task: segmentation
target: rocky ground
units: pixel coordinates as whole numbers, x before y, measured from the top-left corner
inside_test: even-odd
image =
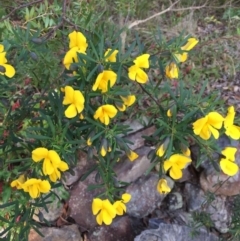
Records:
[[[162,195],[157,192],[156,188],[159,178],[156,170],[154,170],[148,175],[144,174],[151,164],[147,157],[148,153],[152,147],[144,145],[144,139],[140,136],[145,135],[151,135],[154,131],[154,127],[148,127],[146,128],[136,121],[130,124],[134,132],[127,137],[134,143],[131,147],[139,154],[139,158],[133,162],[123,157],[116,168],[117,178],[119,180],[132,183],[127,188],[126,192],[130,193],[132,197],[131,201],[127,205],[127,211],[126,215],[117,217],[110,226],[98,226],[91,210],[92,200],[101,190],[87,191],[88,184],[96,184],[95,173],[91,173],[85,181],[79,181],[79,179],[91,165],[84,153],[79,153],[79,161],[78,166],[74,169],[75,175],[66,174],[64,184],[69,196],[65,203],[61,203],[57,200],[52,204],[48,206],[49,212],[42,210],[35,217],[38,222],[44,219],[48,220],[52,225],[52,227],[43,227],[39,230],[46,236],[42,238],[33,229],[29,236],[29,241],[47,240],[70,241],[153,241],[209,241],[219,240],[220,236],[223,240],[227,240],[230,236],[229,229],[232,228],[232,220],[234,208],[234,201],[235,195],[240,194],[240,173],[230,178],[223,174],[216,171],[211,161],[206,157],[200,168],[196,169],[191,166],[185,169],[183,177],[175,183],[168,177],[168,182],[173,190],[167,195]],[[230,141],[225,135],[218,140],[219,147],[223,148],[230,144]],[[238,148],[236,157],[236,161],[240,166],[240,143],[236,141],[231,143]],[[198,150],[197,146],[191,146],[193,164],[198,154]],[[219,155],[213,154],[213,161],[218,161]]]

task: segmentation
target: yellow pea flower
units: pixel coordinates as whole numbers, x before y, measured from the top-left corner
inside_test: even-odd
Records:
[[[64,57],[63,62],[63,66],[64,64],[65,68],[69,70],[72,63],[78,63],[78,57],[77,53],[80,53],[85,54],[85,52],[81,52],[78,48],[79,47],[76,47],[72,48],[68,51],[67,52]]]
[[[117,103],[115,104],[118,110],[122,112],[126,110],[126,106],[124,104],[120,103]]]
[[[41,193],[48,193],[50,191],[51,187],[49,182],[48,181],[34,178],[30,178],[32,179],[28,179],[22,186],[22,187],[25,192],[29,192],[29,195],[33,198],[37,198],[39,197]]]
[[[118,52],[118,50],[114,50],[109,56],[109,53],[113,50],[109,48],[109,50],[108,48],[104,55],[105,58],[106,56],[106,61],[109,62],[107,61],[112,62],[116,62],[116,56]]]
[[[112,205],[108,199],[102,200],[98,198],[94,198],[92,204],[92,211],[94,215],[97,215],[96,220],[99,225],[103,225],[101,224],[104,223],[107,225],[110,225],[112,222],[113,218],[115,218],[116,214],[116,210],[113,205]]]
[[[173,62],[171,63],[170,64],[166,66],[165,71],[167,77],[171,79],[177,79],[178,77],[178,69],[177,65]]]
[[[231,137],[232,139],[237,140],[240,138],[240,127],[235,125],[234,124],[235,113],[236,113],[233,106],[230,106],[228,109],[228,113],[226,117],[225,118],[224,123],[225,133],[226,135]]]
[[[181,50],[188,51],[189,51],[196,46],[196,45],[199,41],[195,38],[190,38],[186,41],[188,42],[183,46],[182,45]]]
[[[169,118],[172,117],[172,113],[171,109],[168,109],[167,111],[167,115]]]
[[[136,96],[134,95],[130,95],[128,96],[124,97],[126,96],[120,96],[121,100],[122,99],[125,106],[129,107],[134,104],[134,103],[136,100]]]
[[[116,82],[117,78],[117,74],[110,70],[105,70],[98,75],[96,80],[92,88],[93,91],[97,91],[95,90],[99,89],[104,93],[108,91],[108,84],[110,81],[110,87],[112,87]]]
[[[220,162],[220,166],[223,172],[228,175],[231,176],[232,176],[236,175],[239,169],[238,165],[235,162],[235,155],[237,151],[237,148],[231,147],[226,147],[221,153],[226,157],[222,158],[221,158]]]
[[[177,53],[175,53],[174,56],[178,62],[185,62],[186,61],[188,57],[188,53],[185,52],[181,54]]]
[[[137,67],[142,68],[149,68],[149,59],[150,55],[148,54],[141,54],[143,55],[139,56],[133,61]]]
[[[62,170],[60,171],[65,171],[69,169],[68,164],[61,160],[59,156],[56,151],[52,150],[48,150],[47,148],[40,147],[35,149],[32,152],[32,158],[34,162],[39,162],[43,160],[43,174],[45,175],[49,175],[51,180],[55,182],[57,176],[57,180],[61,176],[59,171],[58,169]]]
[[[65,111],[65,116],[68,118],[73,118],[78,114],[79,114],[83,111],[85,99],[83,95],[79,90],[75,90],[70,86],[65,86],[65,95],[63,101],[63,105],[69,105]]]
[[[74,31],[68,35],[69,39],[70,39],[69,46],[70,49],[77,47],[77,49],[81,52],[85,53],[86,50],[88,46],[86,38],[81,32]]]
[[[195,135],[199,135],[202,139],[207,140],[213,135],[215,139],[218,139],[219,137],[219,131],[216,129],[220,129],[222,126],[224,119],[219,113],[215,112],[210,112],[209,114],[204,117],[199,119],[193,123],[193,130]]]
[[[138,154],[135,152],[131,150],[127,153],[127,155],[130,161],[134,161],[138,158]]]
[[[122,195],[122,199],[123,200],[115,201],[113,205],[116,210],[116,214],[119,215],[123,215],[124,213],[125,211],[126,213],[126,206],[125,204],[129,202],[131,198],[131,195],[127,193],[125,193]]]
[[[147,82],[148,80],[148,76],[144,70],[141,69],[144,68],[149,68],[149,59],[150,55],[148,54],[144,54],[138,57],[133,61],[135,64],[128,68],[128,75],[131,80],[136,81],[143,84]]]
[[[192,160],[188,157],[183,155],[177,154],[173,154],[168,160],[164,161],[164,163],[163,167],[165,171],[168,171],[170,168],[170,176],[174,179],[180,179],[182,176],[182,169],[184,169],[187,165],[187,164],[191,163]]]
[[[94,119],[99,119],[100,121],[101,122],[106,125],[109,125],[110,121],[110,117],[111,118],[115,117],[117,113],[117,109],[112,105],[110,105],[106,104],[108,105],[103,105],[99,107],[96,111],[94,115]]]
[[[166,194],[170,192],[171,190],[171,188],[169,187],[166,179],[160,179],[158,182],[157,187],[157,191],[161,194]]]
[[[22,189],[22,185],[25,181],[25,179],[24,175],[20,175],[19,178],[13,181],[12,181],[10,185],[12,186],[10,187],[16,187],[18,189]]]
[[[163,156],[165,152],[164,143],[161,145],[160,146],[157,150],[156,153],[159,157],[162,157]]]
[[[4,47],[1,43],[0,45],[0,73],[1,75],[5,75],[9,78],[11,78],[15,75],[15,71],[14,67],[8,64],[7,65],[6,52],[4,52]]]

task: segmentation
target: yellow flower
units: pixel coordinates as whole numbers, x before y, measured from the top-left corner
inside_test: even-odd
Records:
[[[25,179],[24,175],[20,175],[19,178],[13,181],[12,181],[10,185],[12,186],[10,187],[16,187],[18,189],[22,189],[22,185],[25,181]]]
[[[104,223],[107,225],[110,225],[112,222],[113,218],[115,218],[116,214],[116,210],[113,205],[112,205],[108,199],[102,200],[98,198],[94,198],[92,204],[92,211],[94,215],[97,215],[96,220],[99,225],[103,225],[101,224]]]
[[[150,55],[148,54],[142,54],[142,55],[138,57],[133,61],[137,67],[142,68],[149,68],[149,59]]]
[[[57,167],[55,167],[54,172],[53,170],[52,174],[49,175],[49,177],[52,182],[56,182],[57,180],[61,178],[61,174],[60,171],[64,172],[65,171],[69,169],[68,164],[66,162],[62,161],[61,161]]]
[[[131,150],[127,153],[127,155],[130,161],[134,161],[138,158],[138,154],[135,152]]]
[[[99,107],[96,111],[94,115],[94,119],[99,119],[100,121],[101,122],[106,125],[109,125],[110,121],[110,118],[116,117],[115,116],[117,113],[117,109],[112,105],[110,105],[106,104],[108,105],[103,105]]]
[[[183,46],[182,45],[181,50],[188,51],[195,47],[195,46],[199,41],[195,38],[189,38],[187,43]]]
[[[183,154],[184,155],[190,157],[191,153],[190,149],[184,144],[182,143],[180,143],[180,147]]]
[[[226,158],[221,158],[220,162],[220,166],[223,172],[228,175],[231,176],[232,176],[236,175],[239,169],[238,165],[235,162],[234,164],[235,159],[235,155],[237,151],[237,148],[231,147],[227,147],[221,152],[225,157]]]
[[[129,202],[131,198],[131,195],[127,193],[124,193],[122,196],[122,200],[118,201],[116,201],[113,205],[116,210],[116,214],[119,215],[123,215],[124,213],[125,211],[126,213],[126,206],[125,204]]]
[[[1,75],[5,75],[10,78],[11,78],[15,75],[15,71],[14,67],[8,64],[7,65],[7,60],[5,56],[6,56],[6,52],[4,52],[4,47],[1,43],[0,45],[0,73]]]
[[[85,36],[80,32],[73,31],[73,32],[68,35],[70,40],[69,47],[71,49],[75,47],[77,47],[79,51],[85,53],[86,50],[88,46]]]
[[[63,65],[64,63],[65,68],[69,70],[72,63],[78,63],[78,57],[77,53],[80,53],[85,54],[85,53],[80,51],[77,47],[75,47],[71,49],[65,54],[63,61]]]
[[[97,91],[95,90],[99,89],[104,93],[108,91],[108,84],[110,81],[110,87],[112,87],[116,82],[117,78],[117,74],[110,70],[105,70],[98,75],[96,80],[92,88],[93,91]]]
[[[127,96],[126,97],[124,96],[120,96],[120,97],[122,100],[125,106],[130,107],[136,100],[136,99],[135,95],[131,95]]]
[[[171,79],[177,79],[178,77],[178,69],[177,65],[173,62],[171,63],[170,64],[166,66],[165,71],[167,77]]]
[[[224,123],[225,133],[226,135],[231,137],[233,139],[238,140],[240,137],[240,127],[235,125],[234,126],[235,111],[233,106],[230,106],[228,109],[228,113],[226,117],[225,118]]]
[[[121,104],[117,103],[116,105],[119,111],[123,111],[122,112],[126,110],[126,108],[131,106],[136,100],[136,99],[135,95],[131,95],[124,97],[125,96],[120,96],[121,100],[122,98],[123,104]]]
[[[106,61],[109,62],[107,61],[112,62],[116,62],[116,56],[118,52],[118,50],[114,50],[109,56],[109,53],[113,50],[109,48],[106,52],[105,51],[104,57],[106,57]]]
[[[128,75],[131,80],[136,81],[139,83],[146,83],[148,81],[148,77],[146,73],[140,68],[149,68],[149,59],[150,55],[148,54],[144,54],[138,57],[133,61],[135,64],[129,68],[128,69]]]
[[[170,168],[170,176],[174,179],[180,179],[182,176],[182,169],[184,169],[187,165],[189,163],[192,161],[189,157],[183,155],[177,154],[173,154],[168,160],[164,161],[164,163],[163,167],[165,171],[168,171]]]
[[[160,157],[162,157],[164,154],[168,146],[170,140],[168,136],[167,138],[165,138],[161,145],[157,148],[156,154]]]
[[[185,62],[186,61],[188,57],[188,53],[185,52],[181,54],[177,53],[175,53],[174,56],[178,62]]]
[[[83,95],[82,94],[79,90],[75,90],[70,86],[66,86],[65,89],[65,96],[63,101],[63,105],[69,105],[65,111],[65,116],[68,118],[72,118],[76,116],[77,114],[81,113],[84,108],[84,104],[85,100]]]
[[[167,114],[167,115],[169,118],[172,117],[172,113],[171,109],[168,109]]]
[[[56,180],[56,178],[60,178],[61,175],[58,169],[59,169],[62,171],[68,170],[69,169],[67,163],[66,163],[62,161],[61,160],[58,154],[53,150],[49,150],[45,148],[41,147],[40,148],[36,148],[36,149],[32,151],[32,157],[33,161],[38,162],[43,160],[43,174],[45,175],[49,175],[51,180],[55,182]]]
[[[217,129],[220,129],[224,120],[224,119],[219,113],[215,112],[210,112],[209,114],[204,117],[199,119],[193,123],[193,130],[195,134],[196,135],[200,135],[201,138],[205,140],[207,140],[211,137],[211,133],[213,135],[215,139],[218,139],[219,137],[219,133]]]
[[[107,151],[102,144],[100,151],[101,156],[105,157],[104,156],[106,155]]]
[[[48,193],[50,191],[51,187],[49,182],[48,181],[34,178],[30,178],[32,179],[28,179],[22,186],[22,187],[25,192],[29,192],[29,195],[33,198],[37,198],[39,197],[41,193]]]
[[[140,68],[135,65],[134,65],[129,68],[128,69],[128,76],[131,80],[136,81],[143,84],[147,82],[148,80],[148,75]]]
[[[87,139],[87,145],[90,146],[92,145],[92,141],[90,137]]]
[[[160,146],[157,150],[156,153],[159,157],[162,157],[163,156],[165,152],[164,143],[161,145]]]
[[[161,194],[166,194],[170,192],[171,190],[172,189],[168,186],[167,181],[166,179],[160,179],[158,182],[157,187],[157,191]]]
[[[120,103],[117,103],[115,104],[118,110],[122,112],[126,110],[126,106],[124,104]]]

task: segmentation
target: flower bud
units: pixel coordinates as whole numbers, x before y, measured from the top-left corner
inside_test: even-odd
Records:
[[[6,72],[6,68],[4,66],[0,65],[0,71],[1,73],[5,73]]]
[[[104,156],[102,157],[106,156],[108,149],[108,143],[106,139],[104,138],[103,137],[100,148],[100,152],[101,156]]]
[[[156,156],[157,155],[160,157],[164,156],[166,150],[168,146],[170,139],[169,137],[166,137],[162,143],[163,144],[159,144],[161,145],[157,148],[156,152]]]
[[[189,157],[191,155],[191,151],[190,150],[185,144],[181,143],[180,144],[180,148],[182,152],[184,155]]]
[[[98,73],[102,73],[104,69],[103,65],[99,64],[98,67]]]
[[[41,38],[35,38],[35,37],[31,39],[32,42],[36,44],[42,44],[43,43],[43,39]]]
[[[35,61],[39,60],[38,59],[38,57],[36,53],[34,52],[30,52],[30,57]]]

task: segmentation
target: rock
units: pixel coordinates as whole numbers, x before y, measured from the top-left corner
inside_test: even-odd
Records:
[[[206,201],[206,197],[203,191],[196,185],[194,185],[190,183],[186,183],[184,189],[184,194],[186,201],[187,205],[187,209],[190,213],[191,212],[195,211],[201,208],[202,204],[204,204]]]
[[[71,186],[79,180],[81,176],[85,173],[88,168],[88,167],[92,165],[92,161],[88,161],[87,159],[87,155],[85,152],[81,151],[79,151],[77,155],[78,162],[77,163],[76,167],[74,167],[71,172],[75,174],[73,175],[69,172],[64,172],[63,177],[63,182],[65,186],[69,187]]]
[[[28,241],[72,241],[83,241],[81,237],[81,235],[78,229],[77,225],[71,225],[69,226],[63,226],[62,228],[44,227],[39,229],[39,230],[44,236],[45,237],[40,236],[35,230],[31,229],[28,237]]]
[[[207,231],[203,229],[198,229],[193,239],[192,232],[193,232],[192,228],[186,226],[182,226],[174,224],[168,224],[160,223],[159,228],[157,229],[151,229],[143,231],[141,234],[136,237],[135,237],[134,241],[194,241],[217,241],[218,237],[210,233],[207,233]]]
[[[215,198],[212,202],[208,203],[206,203],[205,208],[202,210],[205,211],[209,214],[214,226],[220,233],[224,233],[228,232],[230,224],[231,224],[231,214],[226,205],[226,197],[222,196],[215,196]]]
[[[145,139],[141,136],[149,136],[153,134],[156,128],[153,126],[151,127],[149,127],[144,129],[140,131],[135,132],[131,134],[126,137],[127,139],[128,140],[134,144],[128,144],[129,147],[133,150],[134,150],[140,147],[144,146]]]
[[[183,200],[182,195],[178,192],[174,192],[170,193],[167,197],[167,201],[169,210],[173,211],[178,209],[182,208],[183,204]]]
[[[227,196],[232,196],[240,194],[240,170],[235,176],[231,177],[230,177],[226,175],[222,172],[218,173],[213,167],[214,166],[210,165],[201,173],[200,177],[200,181],[201,187],[206,193],[206,191],[213,192],[216,194]],[[238,144],[234,146],[237,147],[237,152],[235,156],[235,161],[240,167],[240,145],[238,142]]]
[[[117,179],[120,181],[127,182],[132,182],[143,175],[150,167],[151,163],[147,156],[151,149],[152,148],[144,146],[134,151],[140,156],[134,161],[132,163],[126,156],[121,160],[117,164],[114,168],[115,171],[117,175]]]
[[[56,220],[61,214],[61,213],[63,206],[63,205],[60,200],[67,200],[69,197],[69,192],[65,190],[66,189],[62,186],[60,186],[52,190],[52,192],[54,192],[57,196],[56,196],[53,194],[48,198],[44,201],[47,202],[51,201],[51,203],[47,204],[46,205],[48,210],[46,210],[45,208],[39,207],[41,208],[36,208],[33,217],[33,219],[39,222],[45,222],[44,219],[50,222],[52,222]],[[43,195],[43,197],[47,195],[49,195],[47,194],[45,195]],[[59,198],[57,198],[58,195]]]
[[[82,230],[83,231],[88,230],[93,228],[97,225],[96,221],[96,217],[93,215],[92,210],[92,200],[103,190],[95,189],[89,191],[87,187],[91,184],[98,184],[100,183],[96,183],[95,179],[96,175],[96,172],[92,172],[84,181],[79,181],[73,188],[70,192],[71,194],[69,201],[69,205],[71,209],[71,213],[70,216],[75,220],[77,224],[79,224]]]
[[[89,234],[89,240],[94,241],[132,241],[134,238],[134,231],[132,227],[130,218],[127,216],[119,216],[121,217],[116,217],[111,225],[107,226],[108,225],[99,226],[95,227],[93,231]]]
[[[127,213],[131,216],[138,218],[146,216],[150,213],[156,208],[160,206],[161,203],[166,196],[167,195],[160,194],[156,189],[159,178],[158,174],[151,173],[147,176],[144,176],[138,179],[138,180],[127,187],[126,192],[131,194],[131,199],[129,203],[127,203]],[[174,183],[170,178],[166,177],[168,184],[171,189],[173,188]]]

